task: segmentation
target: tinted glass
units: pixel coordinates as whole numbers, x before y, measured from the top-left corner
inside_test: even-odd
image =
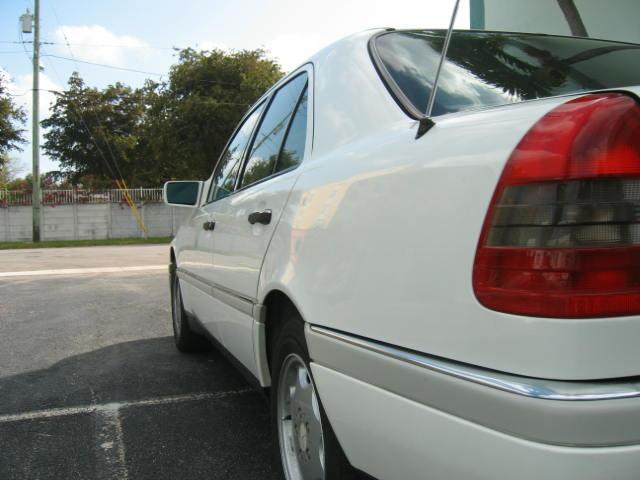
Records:
[[[453,35],[439,84],[433,114],[437,115],[473,108],[507,104],[526,100],[599,89],[640,85],[640,45],[579,38],[510,33],[457,31]],[[390,76],[414,107],[425,113],[445,35],[445,31],[421,31],[417,32],[395,32],[379,36],[375,42],[380,61]]]
[[[165,191],[166,195],[166,200],[168,203],[182,205],[195,205],[198,199],[198,195],[200,184],[200,182],[167,182]]]
[[[304,156],[306,140],[307,124],[307,107],[308,89],[305,88],[288,132],[277,162],[275,171],[278,172],[292,167],[300,163]]]
[[[298,76],[277,91],[263,119],[253,142],[251,153],[245,167],[240,186],[242,187],[253,183],[274,173],[276,162],[281,148],[282,142],[299,99],[307,81],[306,73]]]
[[[264,107],[264,104],[259,107],[246,119],[244,123],[237,132],[217,165],[209,194],[208,201],[211,202],[223,198],[231,193],[234,189],[235,184],[240,168],[243,156],[253,130],[257,122]]]

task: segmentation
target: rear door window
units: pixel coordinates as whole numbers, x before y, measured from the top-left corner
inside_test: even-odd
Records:
[[[291,121],[302,94],[306,90],[307,76],[304,72],[288,82],[275,93],[255,136],[240,184],[240,188],[257,182],[275,173],[278,158]]]

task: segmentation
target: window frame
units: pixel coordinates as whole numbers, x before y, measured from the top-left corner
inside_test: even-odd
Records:
[[[234,192],[238,192],[259,184],[270,179],[288,172],[294,170],[303,163],[304,158],[297,164],[284,170],[279,171],[275,171],[283,146],[286,141],[292,123],[303,96],[304,92],[310,88],[310,74],[307,69],[303,69],[289,77],[282,83],[277,86],[270,94],[267,104],[257,124],[252,133],[248,147],[244,154],[240,172],[236,180]],[[256,136],[260,129],[263,121],[277,93],[283,88],[302,75],[306,75],[306,82],[297,99],[293,110],[286,127],[274,166],[274,170],[271,174],[242,187],[240,185],[255,142]],[[309,124],[307,120],[307,132],[308,134]],[[305,140],[305,156],[306,154],[306,146],[307,142]]]

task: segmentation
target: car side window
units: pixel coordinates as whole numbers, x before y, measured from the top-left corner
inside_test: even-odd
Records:
[[[307,114],[308,88],[305,87],[288,131],[276,164],[275,172],[279,172],[295,166],[301,162],[304,156],[306,140],[307,126]]]
[[[252,133],[261,113],[264,108],[264,104],[256,108],[237,131],[221,158],[216,167],[208,197],[208,203],[221,199],[233,192],[242,162],[243,156]]]
[[[265,114],[253,141],[249,158],[246,163],[240,184],[240,188],[252,184],[274,173],[278,157],[280,153],[284,138],[295,110],[299,102],[301,95],[307,84],[307,75],[304,73],[299,75],[279,89],[275,94]]]

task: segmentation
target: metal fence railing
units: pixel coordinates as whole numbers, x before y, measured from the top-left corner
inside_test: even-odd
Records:
[[[49,189],[41,191],[41,204],[50,206],[76,204],[97,204],[120,203],[127,203],[127,193],[132,201],[137,204],[144,203],[158,203],[162,202],[162,188],[134,188],[126,190],[116,189],[98,191],[82,190],[78,189],[68,190],[51,190]],[[32,192],[25,191],[0,190],[0,207],[21,206],[30,206],[32,203]]]

